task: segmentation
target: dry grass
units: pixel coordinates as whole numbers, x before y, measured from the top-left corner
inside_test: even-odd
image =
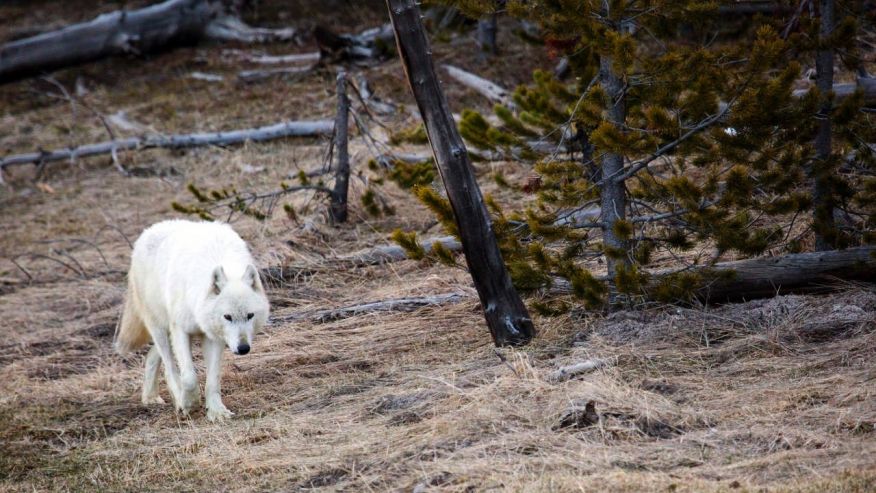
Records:
[[[289,174],[321,166],[325,141],[285,141],[227,149],[203,149],[178,153],[151,151],[123,156],[125,166],[162,171],[162,176],[122,178],[102,159],[50,167],[41,179],[52,189],[33,187],[31,170],[17,170],[12,187],[0,190],[0,348],[0,490],[171,490],[522,491],[872,491],[876,488],[875,295],[855,287],[829,297],[793,297],[704,310],[657,309],[603,317],[593,314],[538,319],[539,339],[527,349],[494,352],[475,300],[416,312],[359,316],[322,324],[307,322],[270,326],[247,357],[227,358],[224,371],[225,401],[237,415],[226,425],[210,425],[199,410],[190,420],[176,416],[169,407],[142,407],[139,402],[142,354],[123,360],[111,352],[110,341],[123,293],[123,275],[130,249],[126,240],[150,223],[171,216],[170,200],[187,199],[186,183],[268,190]],[[164,132],[240,127],[286,118],[326,117],[332,114],[332,73],[320,71],[292,84],[276,79],[252,85],[209,84],[184,78],[188,70],[232,72],[238,68],[221,57],[221,47],[182,49],[142,62],[105,62],[56,75],[69,87],[81,73],[89,90],[86,101],[106,114],[125,109],[130,118]],[[325,257],[384,242],[393,227],[428,229],[430,217],[404,193],[388,186],[385,193],[403,215],[371,219],[355,207],[352,225],[331,229],[316,202],[305,227],[276,215],[263,224],[240,220],[236,225],[263,264],[287,262],[320,266]],[[270,291],[276,315],[410,295],[472,290],[465,271],[408,262],[348,271],[326,270]],[[74,120],[69,104],[44,96],[51,88],[35,81],[0,88],[3,129],[0,148],[18,151],[105,139],[101,125],[80,108]],[[397,61],[366,71],[380,95],[409,104]],[[551,370],[592,357],[614,360],[611,367],[559,384],[547,383]],[[471,39],[437,47],[437,58],[472,67]],[[511,85],[526,71],[511,63],[489,69],[490,75]],[[476,96],[448,83],[454,105],[481,103]],[[362,167],[369,154],[359,138],[353,142],[354,166]],[[537,48],[515,46],[517,60],[534,59]],[[16,19],[41,19],[40,8],[26,14],[13,2]],[[591,401],[598,419],[573,419]],[[412,122],[403,112],[388,124],[400,129]],[[500,165],[514,178],[524,172],[508,163]],[[33,282],[8,259],[23,254],[18,260]],[[64,260],[71,268],[33,254]],[[249,174],[245,164],[265,169]],[[289,199],[303,207],[307,197]],[[364,188],[355,180],[354,197]]]

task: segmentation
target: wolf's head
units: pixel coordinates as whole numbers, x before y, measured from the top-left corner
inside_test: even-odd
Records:
[[[249,265],[240,279],[230,279],[220,265],[214,269],[208,304],[213,304],[209,311],[210,320],[204,329],[207,336],[214,340],[223,340],[233,353],[243,355],[249,352],[254,333],[261,329],[268,317],[269,307],[266,295],[257,271],[253,265]]]

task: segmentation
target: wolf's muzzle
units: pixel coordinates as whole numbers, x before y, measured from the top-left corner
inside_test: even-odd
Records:
[[[236,353],[240,355],[246,355],[250,350],[250,346],[247,344],[242,344],[238,345]]]

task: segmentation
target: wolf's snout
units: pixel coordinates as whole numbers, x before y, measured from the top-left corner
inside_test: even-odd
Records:
[[[247,344],[239,344],[237,348],[237,354],[242,355],[246,355],[250,350],[250,346]]]

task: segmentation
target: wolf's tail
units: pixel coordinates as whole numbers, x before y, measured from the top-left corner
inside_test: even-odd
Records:
[[[151,338],[140,313],[141,304],[136,289],[134,281],[129,274],[128,287],[124,303],[123,311],[115,332],[114,341],[114,346],[117,352],[123,355],[139,348],[150,342]]]

